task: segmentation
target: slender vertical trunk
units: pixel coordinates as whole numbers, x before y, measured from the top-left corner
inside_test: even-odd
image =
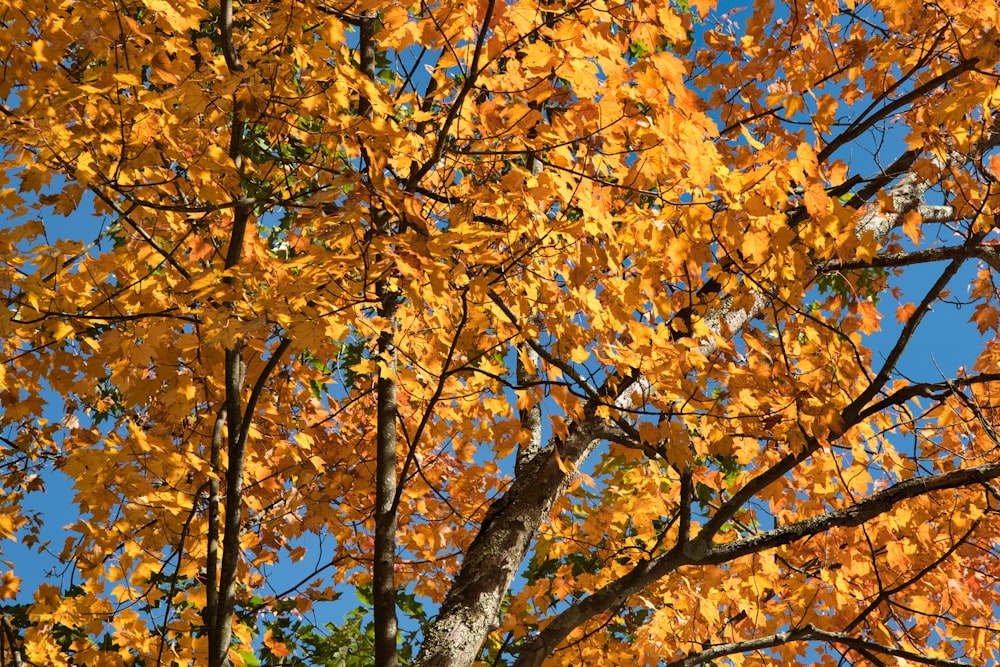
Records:
[[[388,328],[380,334],[378,344],[380,359],[380,370],[377,389],[376,492],[375,525],[375,555],[373,573],[373,592],[375,631],[375,667],[395,667],[397,663],[397,632],[395,570],[396,531],[397,525],[394,501],[397,482],[396,388],[394,375],[395,355],[393,324],[397,306],[397,295],[383,284],[379,284],[381,301],[380,316],[386,320]]]
[[[227,664],[229,648],[232,636],[233,616],[235,605],[236,579],[240,553],[240,537],[242,522],[242,492],[245,455],[245,442],[241,437],[243,414],[241,395],[246,370],[242,355],[242,345],[235,343],[226,352],[225,373],[227,425],[227,467],[225,475],[225,514],[223,524],[223,539],[218,581],[218,592],[214,623],[214,636],[210,641],[210,667],[221,667]]]
[[[399,296],[381,279],[375,288],[380,301],[379,316],[386,324],[378,339],[378,351],[380,359],[377,395],[375,535],[373,573],[374,650],[375,667],[397,667],[397,635],[395,561],[397,521],[394,503],[397,483],[397,437],[396,426],[397,410],[395,376],[396,353],[395,348],[394,326]],[[361,73],[371,80],[375,79],[376,39],[377,17],[371,12],[365,12],[360,23],[359,58]],[[386,232],[386,217],[378,202],[379,193],[372,192],[372,224],[376,232]],[[362,96],[358,109],[360,116],[371,117],[371,102]],[[368,169],[373,168],[370,161],[366,159]]]
[[[242,400],[241,396],[245,379],[246,369],[241,343],[237,341],[225,349],[224,377],[225,391],[224,406],[219,415],[216,430],[220,431],[223,420],[226,425],[227,464],[224,475],[225,511],[222,523],[222,548],[219,556],[218,480],[213,482],[210,494],[217,504],[209,509],[209,549],[206,578],[210,590],[208,597],[209,667],[224,667],[228,662],[228,654],[231,641],[235,600],[237,571],[239,564],[242,517],[242,491],[245,461],[246,440],[242,435],[245,430]],[[249,213],[244,207],[237,207],[234,224],[234,231],[227,259],[227,268],[238,263]],[[221,454],[218,450],[221,433],[213,437],[212,454],[213,471],[220,475]]]
[[[218,569],[219,555],[221,484],[217,475],[210,480],[207,512],[208,516],[208,540],[204,582],[206,589],[206,606],[202,614],[204,626],[213,630],[218,608]],[[217,474],[221,469],[221,454],[223,445],[224,427],[227,416],[225,406],[218,413],[213,430],[210,455],[211,470]],[[215,664],[211,659],[210,652],[210,664]]]
[[[209,495],[215,498],[215,505],[209,509],[209,549],[206,578],[210,591],[207,597],[208,667],[223,667],[227,665],[232,635],[235,604],[237,571],[239,565],[242,518],[242,489],[245,463],[246,431],[244,420],[251,418],[243,412],[242,393],[246,372],[242,342],[236,339],[225,348],[224,377],[225,396],[216,427],[217,432],[224,419],[226,427],[227,466],[225,472],[225,511],[222,523],[222,550],[219,556],[218,481],[214,483]],[[246,203],[239,203],[233,210],[233,224],[225,261],[225,269],[232,269],[242,260],[244,243],[252,211]],[[229,154],[238,168],[242,167],[244,120],[240,103],[234,99]],[[216,433],[212,445],[213,472],[221,476],[221,453],[218,448],[221,437]],[[233,278],[224,278],[229,283]]]

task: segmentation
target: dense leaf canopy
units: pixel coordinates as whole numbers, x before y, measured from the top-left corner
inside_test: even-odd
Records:
[[[0,663],[44,665],[502,665],[982,665],[999,663],[1000,492],[997,249],[1000,9],[982,0],[758,1],[741,9],[675,0],[498,0],[409,2],[254,0],[6,0],[0,12],[0,293]],[[948,298],[968,306],[949,326],[979,344],[962,368],[901,364],[906,346]],[[38,586],[37,558],[8,562],[1,554],[13,539],[41,554],[56,551],[62,569]],[[322,603],[357,590],[364,605],[345,620]],[[73,498],[37,503],[61,474],[73,482]],[[42,540],[66,522],[64,546]]]

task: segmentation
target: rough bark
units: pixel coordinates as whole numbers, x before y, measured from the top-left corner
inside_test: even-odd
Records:
[[[485,636],[499,624],[500,605],[525,556],[537,529],[547,517],[555,501],[564,493],[570,478],[566,471],[574,468],[587,457],[602,435],[600,420],[591,417],[572,425],[566,438],[556,439],[542,452],[526,465],[505,494],[495,501],[488,510],[476,538],[467,550],[462,566],[436,619],[428,628],[415,667],[466,667],[476,660]]]
[[[224,474],[225,483],[224,516],[222,520],[222,552],[218,556],[219,529],[217,516],[209,532],[209,558],[211,569],[207,576],[210,583],[216,575],[213,561],[218,560],[217,586],[208,597],[209,629],[209,667],[222,667],[227,664],[232,633],[242,520],[242,492],[245,457],[244,415],[241,397],[246,371],[241,342],[235,341],[225,348],[224,377],[225,393],[219,419],[225,414],[226,434],[227,464]],[[225,261],[225,269],[230,269],[238,265],[243,255],[243,247],[251,213],[250,205],[238,204],[234,209],[234,219]],[[234,100],[229,154],[239,168],[242,164],[242,138],[244,127],[241,105]],[[219,468],[217,441],[213,439],[213,461],[215,474],[221,477],[224,472]],[[209,513],[218,512],[217,504]]]

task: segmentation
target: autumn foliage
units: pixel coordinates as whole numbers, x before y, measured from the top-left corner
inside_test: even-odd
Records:
[[[716,7],[713,1],[498,0],[405,2],[256,0],[6,0],[0,13],[0,293],[0,663],[43,665],[577,665],[984,665],[1000,663],[1000,431],[1000,363],[998,289],[1000,11],[994,1],[817,0]],[[904,351],[936,309],[963,302],[946,335],[974,339],[965,368],[936,366],[927,354],[904,364]],[[63,475],[73,483],[72,498],[45,496]],[[36,568],[56,554],[59,568],[44,581]],[[39,555],[11,561],[13,540]],[[345,618],[343,604],[358,594],[362,607]]]

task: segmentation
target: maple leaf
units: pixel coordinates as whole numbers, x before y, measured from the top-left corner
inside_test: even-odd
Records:
[[[994,305],[983,303],[976,306],[970,321],[975,322],[980,333],[984,333],[991,329],[995,331],[1000,327],[1000,313]]]
[[[896,321],[899,323],[906,323],[916,310],[916,306],[911,303],[905,304],[898,307],[896,311]]]

